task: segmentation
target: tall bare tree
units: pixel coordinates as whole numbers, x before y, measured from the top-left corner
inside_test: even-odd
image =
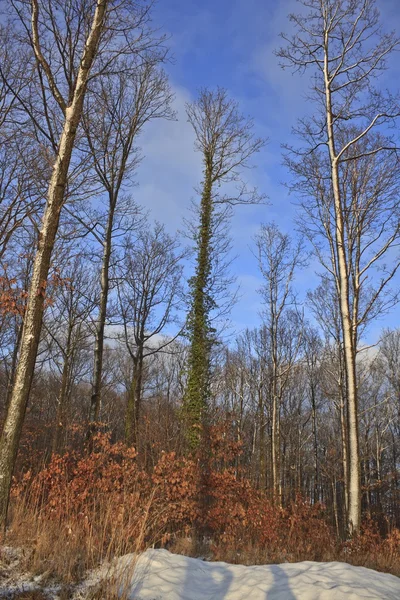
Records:
[[[123,333],[123,340],[132,361],[132,375],[129,389],[125,425],[125,438],[128,443],[136,445],[138,441],[139,422],[145,361],[168,348],[176,337],[164,329],[177,323],[177,312],[182,300],[182,261],[183,253],[179,249],[176,239],[166,233],[164,227],[156,223],[153,229],[149,229],[148,223],[140,232],[136,240],[128,240],[125,249],[125,257],[117,281],[117,287],[120,313],[122,317]]]
[[[386,68],[388,56],[399,47],[400,39],[394,34],[385,34],[382,30],[374,0],[305,0],[301,3],[310,10],[306,13],[291,16],[297,33],[291,38],[283,36],[288,45],[278,51],[283,65],[302,71],[308,69],[312,78],[312,99],[315,109],[311,118],[300,121],[297,132],[305,143],[303,149],[295,150],[287,162],[308,190],[310,201],[307,205],[308,214],[314,211],[320,220],[312,220],[328,239],[330,259],[323,261],[334,278],[338,293],[342,326],[347,387],[350,476],[348,526],[350,533],[359,530],[361,514],[361,491],[357,397],[356,355],[360,320],[365,312],[376,309],[378,301],[397,268],[398,263],[381,277],[362,309],[359,292],[368,271],[375,266],[398,240],[397,199],[392,195],[393,183],[387,188],[387,178],[380,166],[389,161],[391,174],[396,160],[396,143],[390,131],[400,113],[397,99],[375,88],[375,80]]]
[[[86,369],[85,361],[82,361],[82,351],[88,349],[93,334],[92,319],[97,293],[95,276],[87,261],[80,253],[75,256],[71,256],[63,266],[59,283],[52,296],[51,302],[45,313],[44,322],[44,337],[47,342],[50,363],[61,376],[60,388],[56,400],[56,422],[53,434],[51,451],[58,454],[62,450],[64,434],[66,430],[69,400],[71,396],[72,386],[79,372],[83,380],[82,370]]]
[[[340,314],[340,308],[337,295],[337,289],[331,277],[324,275],[320,285],[313,291],[308,293],[308,303],[320,328],[324,335],[325,340],[323,356],[324,358],[320,373],[324,374],[321,381],[325,396],[333,400],[334,405],[338,412],[340,422],[341,442],[341,454],[343,470],[343,511],[347,519],[349,499],[349,454],[347,412],[346,376],[345,372],[343,346],[343,337]]]
[[[296,268],[302,265],[302,242],[294,243],[287,234],[283,234],[275,224],[267,224],[262,226],[256,240],[258,263],[264,282],[261,292],[265,308],[263,314],[268,330],[269,359],[271,363],[270,388],[272,410],[271,429],[272,484],[274,501],[280,505],[282,496],[281,483],[281,445],[280,422],[282,396],[297,354],[300,347],[300,342],[294,350],[291,344],[283,343],[285,335],[285,329],[288,324],[284,322],[289,310],[293,310],[295,301],[293,289],[293,283]]]
[[[318,330],[308,325],[304,332],[304,357],[305,369],[307,376],[307,384],[311,409],[312,434],[313,442],[314,462],[313,466],[314,470],[314,487],[313,502],[317,504],[321,499],[320,464],[319,439],[318,423],[319,417],[319,410],[321,402],[321,379],[320,375],[323,344],[319,334]]]
[[[80,124],[84,101],[91,80],[112,70],[118,56],[138,53],[153,45],[155,39],[149,35],[149,5],[144,2],[133,2],[125,0],[117,4],[104,0],[99,0],[89,4],[85,2],[34,0],[27,2],[23,0],[10,0],[10,7],[18,21],[18,39],[23,52],[31,57],[26,69],[30,78],[28,94],[24,97],[18,88],[13,88],[13,79],[1,70],[0,74],[7,87],[12,89],[20,104],[39,131],[43,131],[43,121],[48,125],[47,138],[50,142],[53,155],[51,159],[52,171],[48,185],[47,200],[43,215],[26,310],[14,385],[0,442],[0,522],[5,526],[11,480],[36,360],[42,319],[46,284],[61,211],[65,198],[69,170],[78,128]],[[40,118],[31,110],[32,105],[26,98],[32,99],[35,95],[36,110],[40,113]]]
[[[134,142],[146,124],[154,119],[172,118],[171,101],[171,92],[165,75],[160,68],[160,63],[164,57],[163,53],[156,54],[153,50],[147,57],[133,57],[127,73],[126,58],[121,59],[120,71],[97,81],[92,95],[88,97],[84,113],[83,121],[87,142],[87,150],[91,157],[96,177],[105,194],[105,213],[91,229],[103,252],[100,280],[101,289],[95,339],[93,383],[89,420],[89,426],[99,420],[104,337],[109,289],[109,274],[113,240],[116,236],[121,237],[128,227],[134,226],[139,217],[138,209],[131,196],[124,193],[128,185],[133,183],[133,178],[139,159],[138,149]],[[81,220],[88,220],[81,216]]]

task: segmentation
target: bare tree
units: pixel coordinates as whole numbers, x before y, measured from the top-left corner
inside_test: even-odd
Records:
[[[400,454],[399,442],[400,438],[400,333],[399,329],[391,330],[383,330],[383,332],[379,355],[383,371],[388,383],[386,394],[387,404],[391,404],[391,418],[388,422],[387,433],[386,437],[389,438],[388,448],[390,448],[390,456],[389,460],[392,483],[392,514],[396,514],[398,511],[396,496],[399,484],[398,466]]]
[[[377,301],[398,267],[398,263],[383,276],[362,310],[358,293],[369,269],[374,267],[398,240],[398,218],[391,211],[397,211],[397,202],[391,194],[393,178],[388,190],[379,166],[384,163],[392,162],[391,173],[396,159],[396,144],[390,130],[399,114],[397,99],[376,89],[373,83],[386,67],[388,56],[399,46],[400,40],[393,34],[384,34],[379,23],[379,16],[374,0],[309,0],[301,2],[310,10],[307,14],[290,16],[297,30],[293,38],[283,36],[288,45],[277,52],[284,65],[300,71],[309,70],[313,81],[311,98],[316,108],[312,117],[301,121],[297,132],[305,143],[305,148],[293,152],[288,164],[308,189],[319,218],[318,227],[328,237],[330,260],[322,260],[334,278],[338,293],[342,325],[347,387],[349,445],[350,459],[348,528],[351,533],[359,530],[361,514],[361,492],[358,425],[356,357],[359,325],[364,313],[376,309]],[[361,168],[369,173],[375,169],[372,179],[361,174]]]
[[[137,444],[143,382],[144,367],[146,359],[166,350],[176,337],[170,334],[162,337],[166,327],[177,322],[177,311],[182,299],[182,263],[183,253],[179,250],[177,240],[166,233],[164,227],[156,223],[153,229],[149,229],[148,224],[140,232],[136,240],[128,240],[125,249],[125,257],[117,281],[118,302],[123,326],[123,339],[132,362],[132,377],[129,390],[125,426],[125,439],[130,444]]]
[[[329,276],[324,275],[320,284],[314,291],[308,293],[308,303],[320,328],[323,333],[325,340],[323,356],[323,363],[321,371],[322,379],[321,383],[325,396],[333,401],[339,415],[341,439],[341,454],[343,470],[343,497],[344,513],[347,519],[349,499],[349,455],[346,382],[344,354],[343,349],[343,336],[341,323],[340,310],[337,294],[337,288]]]
[[[145,48],[153,45],[154,39],[148,32],[149,4],[124,0],[116,5],[106,0],[98,0],[94,3],[33,0],[29,3],[22,0],[11,0],[10,4],[19,22],[18,38],[23,49],[31,56],[28,72],[32,79],[29,97],[36,95],[35,103],[48,126],[47,138],[51,143],[53,152],[51,177],[48,183],[47,201],[43,216],[38,247],[35,258],[21,341],[19,358],[13,390],[0,442],[0,520],[5,526],[11,479],[34,370],[39,341],[46,284],[61,211],[64,202],[69,170],[77,132],[80,123],[84,101],[90,81],[112,70],[118,56],[141,52]],[[14,88],[12,79],[0,69],[0,75],[7,87],[12,89],[23,109],[34,122],[38,130],[43,131],[40,120],[23,97],[19,90]],[[53,126],[54,122],[58,124],[58,136]]]
[[[256,382],[256,396],[257,402],[256,417],[258,425],[258,432],[254,431],[254,439],[253,446],[258,446],[252,451],[258,453],[258,481],[260,489],[265,489],[272,486],[272,477],[270,482],[267,474],[272,471],[267,460],[267,456],[271,454],[272,444],[269,444],[269,452],[267,452],[267,433],[272,431],[271,425],[270,386],[270,367],[271,363],[270,350],[271,348],[268,328],[265,323],[260,327],[253,331],[251,337],[251,346],[257,360],[252,364],[253,377]]]
[[[21,108],[16,97],[26,84],[25,68],[23,56],[17,56],[11,28],[0,25],[0,55],[1,59],[0,92],[0,261],[7,263],[10,258],[8,250],[13,243],[17,231],[31,219],[36,221],[43,207],[44,198],[37,184],[44,170],[35,159],[35,154],[37,147],[32,140],[32,136],[26,131],[21,135],[19,120]],[[16,247],[11,247],[10,253],[15,255]],[[16,95],[10,87],[11,83],[17,91]]]
[[[263,314],[269,334],[269,356],[271,363],[271,397],[272,413],[271,430],[272,482],[274,501],[281,504],[281,470],[280,447],[281,443],[280,432],[280,417],[283,392],[298,351],[300,343],[291,356],[285,351],[292,346],[283,343],[285,324],[285,318],[290,308],[294,309],[293,282],[296,268],[302,265],[302,242],[293,243],[289,236],[280,232],[275,224],[268,224],[262,226],[256,240],[258,263],[264,282],[261,292],[265,307]]]
[[[304,330],[304,358],[311,409],[311,413],[314,462],[313,466],[314,470],[314,487],[313,502],[317,504],[321,499],[320,465],[319,446],[319,433],[318,428],[319,410],[321,402],[321,378],[320,374],[323,345],[318,330],[309,326]]]
[[[139,160],[138,150],[134,142],[146,124],[154,119],[174,117],[170,107],[171,94],[165,74],[160,69],[159,63],[163,60],[163,55],[153,52],[147,57],[133,57],[127,70],[126,65],[127,58],[123,58],[117,72],[96,82],[92,94],[88,97],[83,118],[83,123],[87,141],[87,150],[93,162],[93,167],[98,181],[106,196],[106,206],[105,213],[91,229],[97,242],[102,246],[103,254],[100,280],[101,288],[95,340],[93,383],[89,420],[89,428],[99,419],[100,407],[104,336],[109,288],[109,273],[113,238],[122,236],[127,229],[128,215],[132,217],[128,227],[137,225],[139,211],[131,196],[122,195],[128,184],[132,184],[132,179]],[[80,220],[88,220],[83,216]]]
[[[95,275],[90,269],[88,262],[79,253],[65,264],[60,274],[60,281],[52,296],[50,304],[45,313],[44,322],[44,337],[47,342],[50,362],[61,376],[61,383],[56,402],[56,421],[51,448],[53,453],[60,453],[67,422],[68,406],[71,395],[72,386],[80,370],[86,368],[85,362],[78,364],[81,359],[82,350],[87,348],[94,331],[90,326],[97,293]],[[84,377],[81,371],[81,379]]]

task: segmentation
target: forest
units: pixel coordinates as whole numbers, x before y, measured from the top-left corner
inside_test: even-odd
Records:
[[[0,14],[0,520],[6,547],[24,548],[23,570],[62,582],[63,595],[90,570],[116,557],[154,547],[189,556],[249,565],[303,561],[339,561],[400,575],[400,328],[396,327],[400,294],[400,195],[399,142],[400,95],[396,89],[396,61],[400,37],[380,15],[384,0],[288,0],[289,15],[278,45],[269,51],[280,78],[301,83],[304,113],[288,122],[280,140],[260,126],[231,89],[215,83],[210,56],[210,76],[178,108],[172,78],[180,46],[159,21],[160,11],[152,0],[4,0]],[[190,181],[191,197],[174,199],[174,226],[169,219],[170,207],[148,205],[141,181],[151,150],[148,131],[155,141],[165,122],[177,127],[183,121],[188,132],[199,179]],[[251,298],[241,289],[235,255],[238,224],[245,214],[262,215],[251,231],[243,226],[246,249],[244,268],[257,281]],[[281,198],[272,196],[259,173],[271,144],[278,151],[283,175]],[[102,589],[90,598],[139,598]],[[187,141],[179,137],[164,154],[187,150]],[[148,176],[149,187],[162,175],[154,168]]]

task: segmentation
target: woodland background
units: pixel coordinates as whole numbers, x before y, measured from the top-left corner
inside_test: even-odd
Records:
[[[153,4],[143,1],[11,0],[5,4],[0,27],[0,403],[3,431],[0,443],[0,514],[10,540],[36,548],[29,558],[38,569],[51,562],[51,571],[71,581],[106,557],[151,544],[165,545],[177,551],[242,562],[341,559],[399,573],[400,536],[400,328],[382,328],[377,344],[368,336],[381,317],[398,311],[400,175],[398,157],[399,96],[380,85],[380,77],[400,43],[398,36],[381,28],[377,2],[370,0],[306,0],[291,21],[294,36],[285,36],[275,59],[308,79],[314,111],[295,125],[296,145],[282,149],[290,188],[297,205],[297,229],[289,234],[268,218],[272,199],[252,185],[250,171],[268,140],[257,137],[253,121],[224,87],[204,88],[185,106],[202,174],[195,188],[192,209],[174,234],[141,202],[140,171],[146,160],[140,138],[148,127],[176,119],[173,95],[165,69],[171,59],[168,39],[152,20]],[[249,210],[262,205],[266,219],[248,242],[260,277],[258,325],[234,331],[229,317],[239,294],[234,276],[230,223],[237,210]],[[299,295],[297,281],[313,264],[317,265],[313,288]],[[55,531],[60,552],[54,552]]]

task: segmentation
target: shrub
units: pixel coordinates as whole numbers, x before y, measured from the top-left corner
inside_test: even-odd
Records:
[[[188,458],[172,453],[162,453],[150,473],[139,467],[136,451],[121,443],[112,444],[108,435],[99,434],[95,437],[92,450],[86,453],[70,452],[61,457],[53,456],[49,464],[38,473],[28,472],[14,483],[12,498],[12,521],[9,535],[14,541],[30,545],[29,567],[37,571],[46,571],[68,582],[81,578],[86,569],[95,567],[101,562],[126,553],[140,551],[153,544],[162,545],[192,553],[198,552],[199,545],[187,543],[195,531],[214,559],[246,563],[259,563],[306,560],[342,560],[395,573],[400,573],[400,532],[394,529],[385,540],[372,521],[366,521],[360,535],[343,544],[328,524],[322,504],[310,505],[299,496],[292,504],[284,509],[273,506],[266,492],[255,489],[251,482],[241,476],[236,460],[241,451],[240,445],[218,430],[210,432],[209,453]]]

